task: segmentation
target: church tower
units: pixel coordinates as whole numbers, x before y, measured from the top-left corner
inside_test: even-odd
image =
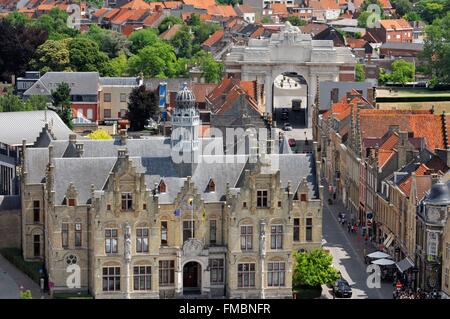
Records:
[[[199,129],[200,121],[199,112],[196,106],[196,102],[195,97],[191,90],[189,90],[187,83],[184,83],[183,87],[177,94],[175,100],[175,110],[172,117],[172,134],[171,136],[172,158],[181,168],[180,174],[187,176],[192,176],[195,167],[198,162],[199,144]]]

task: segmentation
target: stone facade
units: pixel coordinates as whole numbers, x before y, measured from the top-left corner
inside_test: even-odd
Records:
[[[286,72],[295,72],[306,80],[308,87],[308,107],[311,107],[317,94],[319,81],[354,81],[354,68],[356,61],[349,48],[343,47],[334,47],[332,40],[312,40],[311,35],[301,33],[300,29],[287,22],[281,32],[272,35],[270,39],[250,39],[247,47],[241,46],[233,47],[230,53],[225,60],[225,71],[227,75],[237,77],[243,80],[256,80],[258,89],[265,92],[266,112],[272,113],[273,107],[273,84],[276,77]],[[311,126],[312,111],[308,115],[308,126]]]
[[[44,259],[52,290],[63,292],[87,291],[97,298],[174,298],[192,294],[209,297],[250,298],[292,298],[292,280],[293,252],[303,249],[308,250],[320,247],[322,238],[322,191],[318,184],[320,163],[316,163],[314,154],[259,154],[255,163],[249,161],[248,155],[242,155],[245,160],[240,163],[241,155],[200,155],[201,162],[189,167],[174,163],[171,157],[172,140],[161,137],[112,141],[68,140],[52,141],[47,147],[27,148],[24,153],[23,164],[24,175],[22,188],[23,240],[24,257],[28,260]],[[177,97],[177,107],[181,117],[173,116],[173,121],[194,132],[197,124],[192,94],[184,89]],[[190,152],[212,139],[186,140],[184,136],[180,145],[191,145]],[[33,250],[33,234],[42,235],[41,254],[36,256]],[[39,200],[43,222],[34,223],[35,204]],[[195,117],[183,122],[183,116],[188,113]],[[80,272],[79,286],[74,276],[78,268]],[[217,162],[210,163],[205,160],[215,158]]]

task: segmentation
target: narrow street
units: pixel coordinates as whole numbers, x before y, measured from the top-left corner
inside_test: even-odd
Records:
[[[354,233],[349,233],[346,226],[340,225],[338,221],[338,212],[346,212],[343,205],[337,201],[332,205],[328,205],[328,198],[327,187],[324,187],[324,194],[323,232],[324,244],[324,249],[329,250],[333,257],[334,266],[340,271],[343,278],[347,280],[352,287],[352,299],[392,299],[392,295],[393,287],[391,281],[381,281],[381,288],[369,288],[366,283],[369,274],[366,271],[367,266],[364,262],[364,255],[372,252],[376,250],[372,245],[366,244],[361,236]],[[328,294],[328,298],[332,298],[332,294]]]
[[[39,286],[30,278],[18,269],[8,261],[0,254],[0,299],[20,299],[20,287],[23,287],[23,290],[30,290],[32,294],[33,299],[40,299],[47,296],[41,294]]]

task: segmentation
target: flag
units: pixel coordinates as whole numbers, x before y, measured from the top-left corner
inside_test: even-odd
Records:
[[[202,219],[204,223],[206,220],[206,211],[204,207],[203,208]]]
[[[179,217],[180,215],[181,217],[181,210],[178,208],[176,208],[174,212],[175,216]]]

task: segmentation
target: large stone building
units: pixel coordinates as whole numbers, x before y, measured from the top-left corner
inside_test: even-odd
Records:
[[[275,152],[276,147],[270,147],[271,154],[252,148],[243,154],[209,155],[201,153],[220,138],[198,138],[199,116],[192,93],[186,87],[176,96],[176,110],[171,118],[174,131],[182,128],[184,133],[176,138],[153,137],[146,139],[122,139],[108,141],[78,140],[72,135],[69,140],[53,140],[45,147],[25,148],[22,180],[23,252],[26,260],[44,259],[52,291],[87,291],[97,298],[168,298],[197,293],[205,297],[256,298],[292,298],[292,280],[293,252],[303,249],[308,250],[320,247],[322,238],[322,191],[319,185],[318,168],[314,154],[293,154],[289,152]],[[72,288],[68,272],[79,268],[81,272],[80,285]],[[175,160],[174,150],[184,152],[195,161],[179,163]]]
[[[348,47],[334,47],[332,40],[313,40],[310,34],[303,34],[298,27],[293,26],[287,21],[281,32],[272,34],[270,39],[250,39],[247,46],[234,46],[225,59],[225,71],[227,75],[244,80],[253,80],[257,82],[257,96],[265,95],[266,112],[271,113],[273,109],[273,86],[275,78],[281,74],[288,72],[294,73],[304,78],[307,84],[307,106],[311,107],[318,92],[318,83],[322,81],[352,81],[356,78],[354,68],[357,61]],[[308,126],[311,126],[312,110],[308,114]]]

